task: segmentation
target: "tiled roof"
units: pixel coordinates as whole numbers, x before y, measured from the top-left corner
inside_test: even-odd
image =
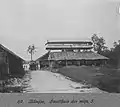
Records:
[[[88,60],[91,59],[89,60],[102,59],[108,59],[108,58],[96,53],[92,52],[50,52],[48,59],[49,60],[76,60],[80,59],[78,60],[84,59]]]

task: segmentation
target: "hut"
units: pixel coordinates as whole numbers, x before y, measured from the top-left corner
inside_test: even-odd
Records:
[[[1,79],[9,75],[18,75],[21,74],[19,75],[23,74],[22,75],[26,72],[24,72],[23,63],[24,60],[18,56],[14,53],[4,46],[0,44],[0,79]]]
[[[105,65],[105,64],[107,60],[107,58],[99,54],[93,53],[95,52],[89,51],[91,52],[51,52],[49,55],[48,60],[50,61],[50,65],[52,68],[54,64],[55,66],[57,63],[57,67],[58,65],[61,66],[67,66],[72,65],[79,66],[83,65],[90,66],[100,66]]]
[[[49,67],[49,63],[48,59],[49,55],[49,52],[46,53],[36,60],[37,65],[38,63],[39,69]]]
[[[98,66],[105,65],[107,61],[108,58],[99,54],[95,53],[93,50],[93,45],[92,41],[55,41],[49,42],[49,41],[45,44],[46,46],[46,50],[48,50],[48,52],[44,55],[36,60],[39,61],[41,66],[43,65],[40,63],[47,62],[46,65],[52,68],[55,67],[65,66],[72,65],[79,66],[83,65],[90,66]]]

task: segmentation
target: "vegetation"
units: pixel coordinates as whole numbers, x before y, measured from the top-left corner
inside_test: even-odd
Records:
[[[89,86],[90,85],[92,87],[96,87],[104,91],[111,93],[120,93],[120,72],[117,72],[116,70],[105,68],[100,68],[98,69],[97,67],[85,66],[76,67],[74,66],[67,66],[69,67],[64,67],[59,69],[58,72],[70,78],[71,78],[72,81],[79,82]]]
[[[94,46],[94,50],[97,51],[98,54],[101,54],[101,52],[106,51],[108,49],[105,45],[105,41],[103,37],[98,37],[97,34],[93,34],[93,36],[91,38],[92,42],[93,40]]]
[[[108,66],[114,68],[119,68],[120,66],[120,56],[119,58],[120,52],[120,40],[117,41],[119,42],[114,42],[113,45],[113,47],[109,49],[108,48],[106,45],[105,40],[103,37],[98,37],[97,34],[94,34],[91,38],[92,42],[93,40],[94,46],[94,50],[98,52],[96,53],[98,53],[109,58],[108,62]]]
[[[98,37],[97,33],[96,35],[95,33],[91,38],[94,44],[94,51],[95,51],[99,54],[100,54],[109,58],[109,59],[106,66],[102,67],[81,66],[79,67],[71,66],[60,68],[59,68],[58,72],[66,76],[71,78],[71,80],[78,82],[83,82],[81,83],[89,84],[94,87],[97,87],[102,90],[111,93],[120,93],[120,40],[116,41],[113,43],[113,47],[109,49],[108,48],[106,45],[105,39],[102,37]]]
[[[34,44],[33,45],[29,45],[27,51],[31,56],[31,62],[33,60],[32,57],[35,52],[36,52],[36,48]]]

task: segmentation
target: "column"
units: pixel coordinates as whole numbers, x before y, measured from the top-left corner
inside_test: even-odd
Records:
[[[79,66],[81,65],[80,59],[78,62]]]
[[[66,62],[66,66],[68,66],[68,64],[67,60],[65,60]]]
[[[51,61],[49,60],[48,59],[49,67],[51,67]]]

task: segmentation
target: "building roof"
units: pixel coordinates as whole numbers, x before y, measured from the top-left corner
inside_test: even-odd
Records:
[[[92,52],[50,52],[48,59],[49,60],[79,60],[83,59],[88,60],[104,59],[108,59],[108,58],[96,53]]]
[[[0,43],[0,47],[5,51],[9,53],[19,59],[23,60],[24,62],[24,59],[23,59],[17,55],[7,48],[1,44]]]
[[[87,44],[91,45],[94,43],[92,41],[88,40],[83,40],[85,41],[81,40],[82,41],[78,40],[80,41],[46,41],[48,42],[44,45],[51,44],[84,44],[89,43]]]
[[[49,54],[49,52],[46,53],[37,59],[36,61],[47,60],[48,60]]]
[[[92,49],[94,47],[92,46],[79,46],[67,45],[55,45],[51,46],[47,46],[46,49],[46,50],[50,50],[48,49],[52,50],[56,50],[69,49]]]

